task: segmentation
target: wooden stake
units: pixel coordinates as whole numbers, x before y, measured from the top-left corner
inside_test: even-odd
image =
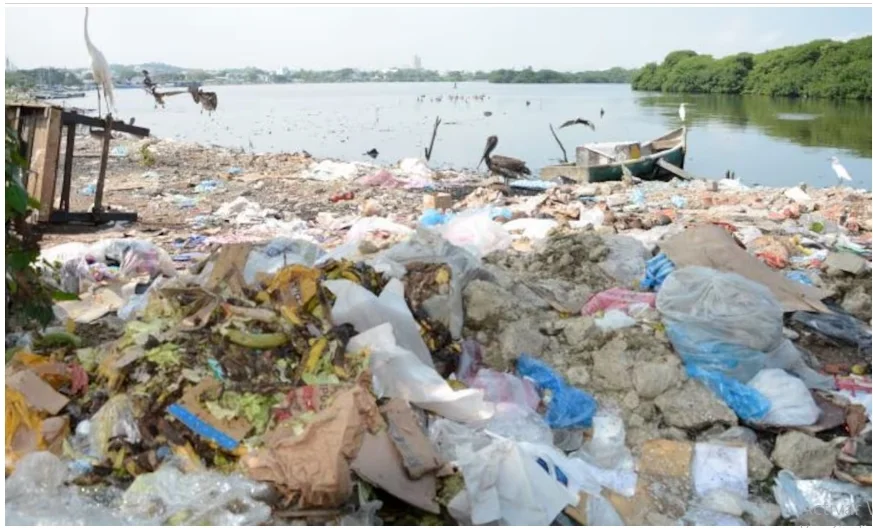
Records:
[[[102,201],[104,189],[106,171],[108,163],[109,146],[111,138],[112,117],[111,113],[106,115],[105,122],[104,133],[101,156],[99,174],[96,189],[93,213],[98,216],[102,213]]]
[[[425,156],[427,161],[429,162],[432,154],[432,151],[437,133],[438,128],[441,123],[441,120],[439,116],[437,116],[435,121],[431,139],[429,147],[425,149]]]
[[[563,145],[557,135],[552,125],[550,124],[549,126],[552,134],[554,138],[563,152],[563,162],[568,164],[568,160],[566,151]]]

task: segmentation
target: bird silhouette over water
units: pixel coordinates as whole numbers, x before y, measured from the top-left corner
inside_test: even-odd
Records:
[[[579,124],[584,125],[590,127],[593,132],[595,129],[595,125],[588,120],[582,118],[578,118],[573,120],[569,120],[563,123],[559,128],[560,129],[570,126]]]
[[[600,110],[600,114],[601,120],[605,114],[605,111],[602,107]]]
[[[477,168],[484,162],[490,171],[495,174],[503,177],[505,181],[512,179],[517,179],[532,173],[524,161],[511,157],[499,155],[491,155],[498,143],[498,136],[491,136],[487,138],[485,150]]]
[[[379,153],[377,149],[373,148],[363,154],[366,155],[372,158],[372,159],[376,159],[378,157]]]
[[[526,106],[530,106],[530,104],[531,104],[529,100],[525,102]]]

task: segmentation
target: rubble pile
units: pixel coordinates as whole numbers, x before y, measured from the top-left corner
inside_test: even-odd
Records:
[[[870,194],[850,189],[749,189],[736,181],[544,186],[535,192],[490,183],[471,188],[464,174],[433,171],[418,159],[390,167],[313,160],[304,155],[252,155],[159,142],[129,148],[154,150],[152,198],[185,189],[169,224],[147,207],[143,225],[110,227],[96,241],[79,238],[44,250],[45,276],[79,299],[56,302],[56,325],[37,333],[6,334],[6,523],[127,524],[332,524],[663,525],[869,523],[871,472]],[[135,154],[115,161],[134,172]],[[135,202],[141,189],[115,194]],[[64,512],[44,508],[62,500]]]

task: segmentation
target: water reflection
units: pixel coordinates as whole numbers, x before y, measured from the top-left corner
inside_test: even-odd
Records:
[[[813,99],[772,98],[759,96],[668,94],[642,94],[636,98],[636,103],[642,108],[653,109],[663,116],[673,118],[677,113],[680,102],[685,102],[687,109],[687,121],[689,125],[710,123],[725,124],[742,129],[753,126],[771,136],[787,139],[797,144],[808,147],[824,147],[844,149],[857,156],[870,158],[873,139],[871,132],[871,103],[867,101],[836,101]]]

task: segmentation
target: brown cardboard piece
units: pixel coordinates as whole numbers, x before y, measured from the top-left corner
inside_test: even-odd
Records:
[[[388,424],[388,434],[401,457],[403,465],[411,478],[418,479],[428,473],[432,473],[441,467],[442,463],[438,454],[419,423],[414,412],[406,401],[395,398],[382,406],[381,410]]]
[[[114,312],[121,308],[126,302],[121,292],[121,285],[114,284],[109,286],[101,286],[92,291],[81,294],[79,300],[63,301],[57,302],[54,309],[56,316],[61,320],[70,319],[78,323],[86,324],[97,320],[110,312]]]
[[[6,376],[6,385],[20,392],[31,407],[37,410],[44,411],[51,415],[55,415],[63,409],[70,400],[55,390],[51,385],[44,381],[36,374],[29,370],[22,370]]]
[[[827,294],[820,289],[794,282],[773,271],[765,264],[738,246],[731,235],[721,227],[714,225],[704,225],[691,228],[661,243],[660,248],[677,267],[702,266],[738,274],[767,287],[781,304],[784,312],[806,311],[830,312],[821,301]]]
[[[844,252],[831,252],[827,257],[824,264],[830,269],[837,269],[855,275],[863,273],[866,267],[866,260],[855,254]]]
[[[450,194],[446,193],[434,193],[430,194],[426,194],[423,198],[422,208],[425,210],[431,209],[442,210],[450,209],[452,206],[452,198]]]
[[[232,420],[224,419],[218,419],[207,409],[200,403],[200,396],[208,391],[220,388],[221,386],[219,382],[213,378],[208,378],[189,388],[183,394],[179,403],[196,416],[203,421],[226,434],[238,442],[244,439],[249,432],[253,428],[252,424],[242,417],[237,417]]]
[[[348,461],[357,456],[365,432],[377,430],[385,425],[372,394],[357,385],[337,394],[331,406],[318,413],[301,434],[295,435],[289,419],[264,436],[265,447],[243,457],[241,462],[248,476],[256,480],[273,483],[285,497],[284,505],[289,506],[296,502],[297,506],[304,509],[331,508],[340,506],[351,497],[352,489],[351,471]]]
[[[404,468],[402,459],[391,440],[387,432],[383,430],[376,434],[366,434],[357,456],[350,467],[359,477],[371,484],[382,489],[407,503],[426,511],[437,514],[441,511],[436,499],[436,478],[434,474],[428,474],[417,480],[410,479]]]

